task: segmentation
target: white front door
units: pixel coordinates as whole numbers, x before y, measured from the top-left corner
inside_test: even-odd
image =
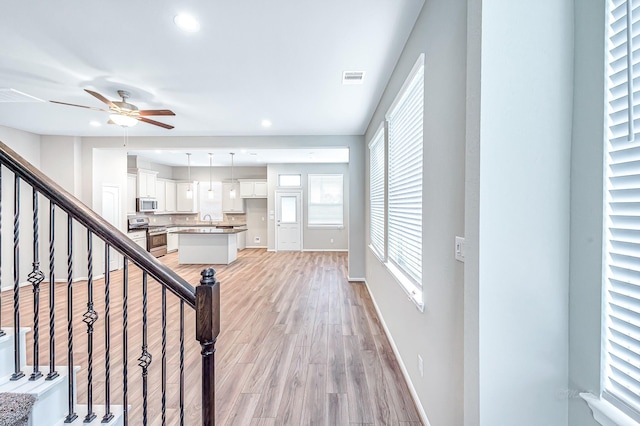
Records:
[[[302,210],[301,206],[302,200],[302,196],[301,192],[276,192],[276,251],[300,251],[302,248]]]
[[[117,186],[105,186],[102,187],[102,217],[111,224],[120,230],[120,188]],[[110,248],[110,262],[109,269],[110,271],[119,269],[120,263],[120,254],[112,248]]]

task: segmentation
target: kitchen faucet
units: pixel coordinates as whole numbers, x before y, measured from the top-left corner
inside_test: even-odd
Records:
[[[212,222],[212,218],[210,214],[206,214],[203,216],[203,220],[206,220],[207,215],[209,218],[210,225]]]

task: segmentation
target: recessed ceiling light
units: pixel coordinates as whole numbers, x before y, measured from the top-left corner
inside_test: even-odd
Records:
[[[270,127],[272,124],[270,120],[264,119],[261,123],[263,127]]]
[[[101,125],[101,123],[97,121],[93,120],[89,122],[89,124],[94,127],[100,127]]]
[[[198,32],[200,29],[200,25],[198,21],[192,16],[188,14],[179,14],[174,17],[174,23],[182,30],[188,32]]]

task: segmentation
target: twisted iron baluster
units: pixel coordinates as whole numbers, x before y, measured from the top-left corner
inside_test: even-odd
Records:
[[[184,301],[180,299],[180,403],[180,426],[184,426]]]
[[[67,324],[68,346],[68,350],[67,354],[68,360],[67,364],[68,368],[68,413],[65,419],[65,423],[71,423],[78,417],[74,410],[74,391],[75,382],[73,379],[73,328],[73,290],[72,286],[73,278],[73,250],[72,246],[73,240],[73,222],[72,217],[68,214],[67,223],[67,246],[68,250],[67,263]]]
[[[162,426],[166,426],[166,369],[167,365],[166,352],[166,295],[166,289],[163,285],[161,292],[162,300],[161,298],[162,310],[162,378],[162,382],[161,386],[162,394],[161,406]]]
[[[55,239],[55,204],[50,201],[49,208],[49,214],[50,218],[49,225],[49,372],[46,379],[51,380],[59,376],[59,375],[55,370],[55,309],[55,289],[54,285],[55,281],[55,251],[54,247]]]
[[[93,338],[94,324],[98,318],[98,314],[93,308],[93,269],[92,260],[93,256],[92,249],[92,232],[87,229],[88,255],[87,259],[88,265],[88,295],[87,310],[83,316],[83,320],[87,326],[88,351],[87,372],[87,414],[83,422],[88,423],[95,419],[96,415],[93,411],[93,386],[92,382],[93,376]]]
[[[20,361],[21,357],[20,350],[20,324],[19,301],[19,227],[20,205],[20,178],[16,175],[14,178],[14,233],[13,237],[14,261],[13,269],[14,287],[13,299],[14,317],[14,372],[11,377],[12,382],[18,380],[25,375],[20,369]]]
[[[105,413],[102,420],[102,423],[107,423],[113,419],[113,415],[110,410],[110,264],[110,248],[109,244],[105,243],[105,321],[105,399]]]
[[[143,426],[147,426],[147,407],[148,373],[148,369],[152,360],[152,355],[148,352],[147,325],[147,272],[143,270],[143,280],[142,284],[143,299],[142,322],[143,339],[142,346],[142,351],[141,355],[138,359],[139,363],[138,364],[142,369],[143,391],[142,389],[143,403]]]
[[[2,169],[0,166],[0,231],[2,228],[2,224],[1,220],[2,216],[2,198],[3,200],[2,193]],[[2,328],[2,302],[1,291],[0,294],[0,337],[6,335],[5,331]],[[0,243],[0,284],[2,281],[2,273],[1,275],[2,267],[2,249]]]
[[[128,260],[125,256],[124,260],[123,277],[123,408],[124,426],[128,426]]]
[[[32,284],[33,298],[34,319],[33,326],[33,371],[29,379],[33,381],[42,377],[42,374],[39,370],[39,306],[40,284],[44,279],[44,275],[40,269],[39,258],[39,217],[38,194],[37,190],[33,189],[33,268],[31,272],[28,276],[28,281]]]

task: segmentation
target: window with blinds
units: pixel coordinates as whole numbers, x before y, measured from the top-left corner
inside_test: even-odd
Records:
[[[308,179],[309,192],[308,199],[308,226],[343,226],[343,174],[331,175],[313,175],[309,174]]]
[[[603,398],[640,422],[640,93],[640,0],[609,0],[608,74],[608,133],[606,155],[606,182],[605,207],[606,211],[605,284],[605,341],[603,347],[605,364],[603,374]]]
[[[370,196],[370,244],[372,249],[379,259],[384,261],[384,252],[385,204],[385,150],[384,125],[381,125],[369,144],[370,156],[369,184]]]
[[[418,304],[422,305],[422,190],[423,168],[423,122],[424,100],[424,55],[421,55],[390,108],[386,117],[388,125],[388,158],[387,261],[399,271],[401,275],[399,280]]]

